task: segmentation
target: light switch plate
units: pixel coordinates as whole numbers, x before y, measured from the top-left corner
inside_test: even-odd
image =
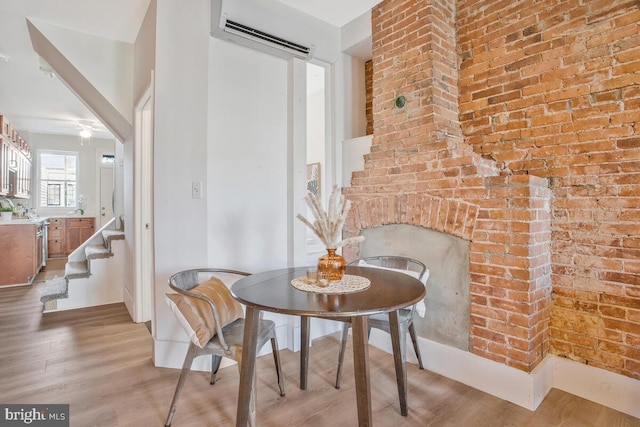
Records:
[[[202,182],[200,181],[196,181],[192,182],[192,199],[202,199]]]

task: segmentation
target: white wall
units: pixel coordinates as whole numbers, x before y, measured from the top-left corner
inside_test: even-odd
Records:
[[[366,101],[365,74],[365,62],[371,58],[372,51],[371,42],[371,13],[368,11],[341,28],[342,65],[342,73],[344,77],[344,138],[348,139],[360,137],[366,135],[366,110],[365,105]]]
[[[207,153],[207,186],[206,191],[208,223],[207,233],[209,266],[235,269],[252,273],[288,266],[288,243],[291,231],[288,226],[288,140],[287,95],[288,67],[287,60],[217,39],[212,38],[210,43],[209,106],[209,139]],[[288,316],[277,316],[266,312],[265,317],[275,320],[281,347],[287,345]]]
[[[325,158],[325,149],[326,137],[325,122],[326,80],[327,68],[318,64],[311,63],[306,65],[307,71],[306,91],[307,99],[307,163],[324,162]]]
[[[164,301],[164,294],[169,291],[167,280],[172,273],[188,268],[207,265],[207,212],[206,199],[191,199],[191,183],[200,180],[207,189],[207,133],[209,33],[209,0],[191,0],[187,8],[181,0],[157,0],[156,39],[154,158],[154,228],[155,250],[155,355],[157,364],[162,365],[163,349],[177,340],[181,340],[184,335]]]
[[[306,230],[293,216],[304,209],[304,192],[297,189],[306,187],[306,125],[302,111],[306,111],[305,89],[292,84],[293,74],[306,81],[306,71],[297,60],[285,60],[209,37],[209,0],[194,0],[187,9],[177,0],[157,0],[156,42],[154,171],[155,301],[154,355],[156,366],[179,367],[183,359],[187,338],[164,301],[164,294],[169,291],[166,281],[172,273],[188,268],[203,266],[217,266],[255,272],[281,267],[296,261],[292,253],[293,230]],[[279,326],[279,337],[295,328],[295,320],[280,317],[276,322]],[[202,182],[204,199],[191,199],[192,182]],[[293,346],[294,334],[289,333],[279,344]],[[333,58],[340,58],[337,36]]]
[[[157,4],[156,0],[151,0],[135,42],[134,47],[134,56],[133,61],[134,65],[133,76],[133,106],[135,109],[135,103],[144,93],[150,81],[150,72],[155,68],[156,50],[156,45],[155,41],[156,33],[156,12]]]
[[[123,288],[124,302],[131,317],[134,318],[134,304],[135,300],[134,277],[135,246],[134,219],[134,152],[134,142],[135,128],[121,148],[122,167],[117,166],[117,171],[121,171],[123,186],[121,204],[124,222],[125,242],[124,247],[125,255],[124,259]],[[120,158],[116,157],[116,164],[119,165]],[[117,205],[120,201],[120,197],[116,196]],[[116,181],[118,177],[116,173]]]
[[[287,266],[287,61],[273,56],[227,42],[211,38],[210,49],[211,66],[209,73],[209,139],[207,153],[207,204],[208,224],[207,233],[209,265],[255,272]]]
[[[56,26],[43,21],[31,19],[38,28],[60,51],[117,110],[128,122],[132,123],[133,60],[133,44],[102,38]]]
[[[347,139],[342,143],[342,187],[350,187],[352,175],[353,172],[364,170],[364,155],[369,154],[373,139],[373,135],[368,135],[357,138]]]
[[[116,198],[116,206],[122,206],[122,211],[116,211],[123,213],[125,225],[125,243],[124,290],[124,300],[130,315],[134,318],[135,282],[135,270],[134,263],[135,259],[134,198],[136,197],[134,189],[135,133],[135,123],[132,123],[134,128],[122,147],[122,167],[118,167],[122,172],[123,191],[120,192],[122,199]],[[156,0],[152,0],[147,11],[134,45],[133,108],[135,108],[137,103],[146,90],[150,83],[152,70],[155,70],[156,42],[156,12],[157,4]]]
[[[365,75],[365,61],[356,57],[343,54],[342,71],[344,79],[344,139],[350,139],[360,137],[366,135],[366,98]]]

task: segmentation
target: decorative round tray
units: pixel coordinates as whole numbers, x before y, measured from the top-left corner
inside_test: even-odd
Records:
[[[291,285],[295,288],[303,291],[326,294],[335,294],[352,293],[362,291],[370,286],[370,280],[365,277],[345,274],[339,282],[330,282],[328,286],[323,287],[315,283],[308,283],[305,275],[291,280]]]

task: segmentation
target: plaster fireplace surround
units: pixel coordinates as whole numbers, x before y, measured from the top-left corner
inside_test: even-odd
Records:
[[[470,313],[468,241],[449,234],[438,232],[428,228],[402,224],[391,224],[365,229],[360,233],[367,238],[360,245],[359,256],[374,256],[380,254],[391,254],[405,256],[419,260],[429,265],[428,296],[425,300],[426,310],[425,318],[415,317],[414,324],[418,335],[466,351],[469,347],[469,327]]]

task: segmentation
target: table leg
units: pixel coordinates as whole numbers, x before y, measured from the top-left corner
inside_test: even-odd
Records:
[[[371,390],[369,374],[368,345],[368,316],[353,316],[352,321],[353,349],[355,381],[358,413],[358,425],[361,427],[367,427],[371,425],[372,420],[371,397]]]
[[[397,385],[400,404],[400,411],[402,416],[407,416],[408,412],[407,407],[407,390],[406,349],[406,333],[402,333],[400,329],[398,311],[389,311],[390,332],[392,344]]]
[[[301,316],[301,337],[300,368],[300,390],[306,390],[307,386],[308,368],[309,359],[310,327],[310,318],[307,316]]]
[[[249,416],[255,372],[256,351],[260,310],[247,305],[246,310],[244,329],[242,358],[240,369],[240,379],[237,410],[236,427],[246,427],[249,420]]]

